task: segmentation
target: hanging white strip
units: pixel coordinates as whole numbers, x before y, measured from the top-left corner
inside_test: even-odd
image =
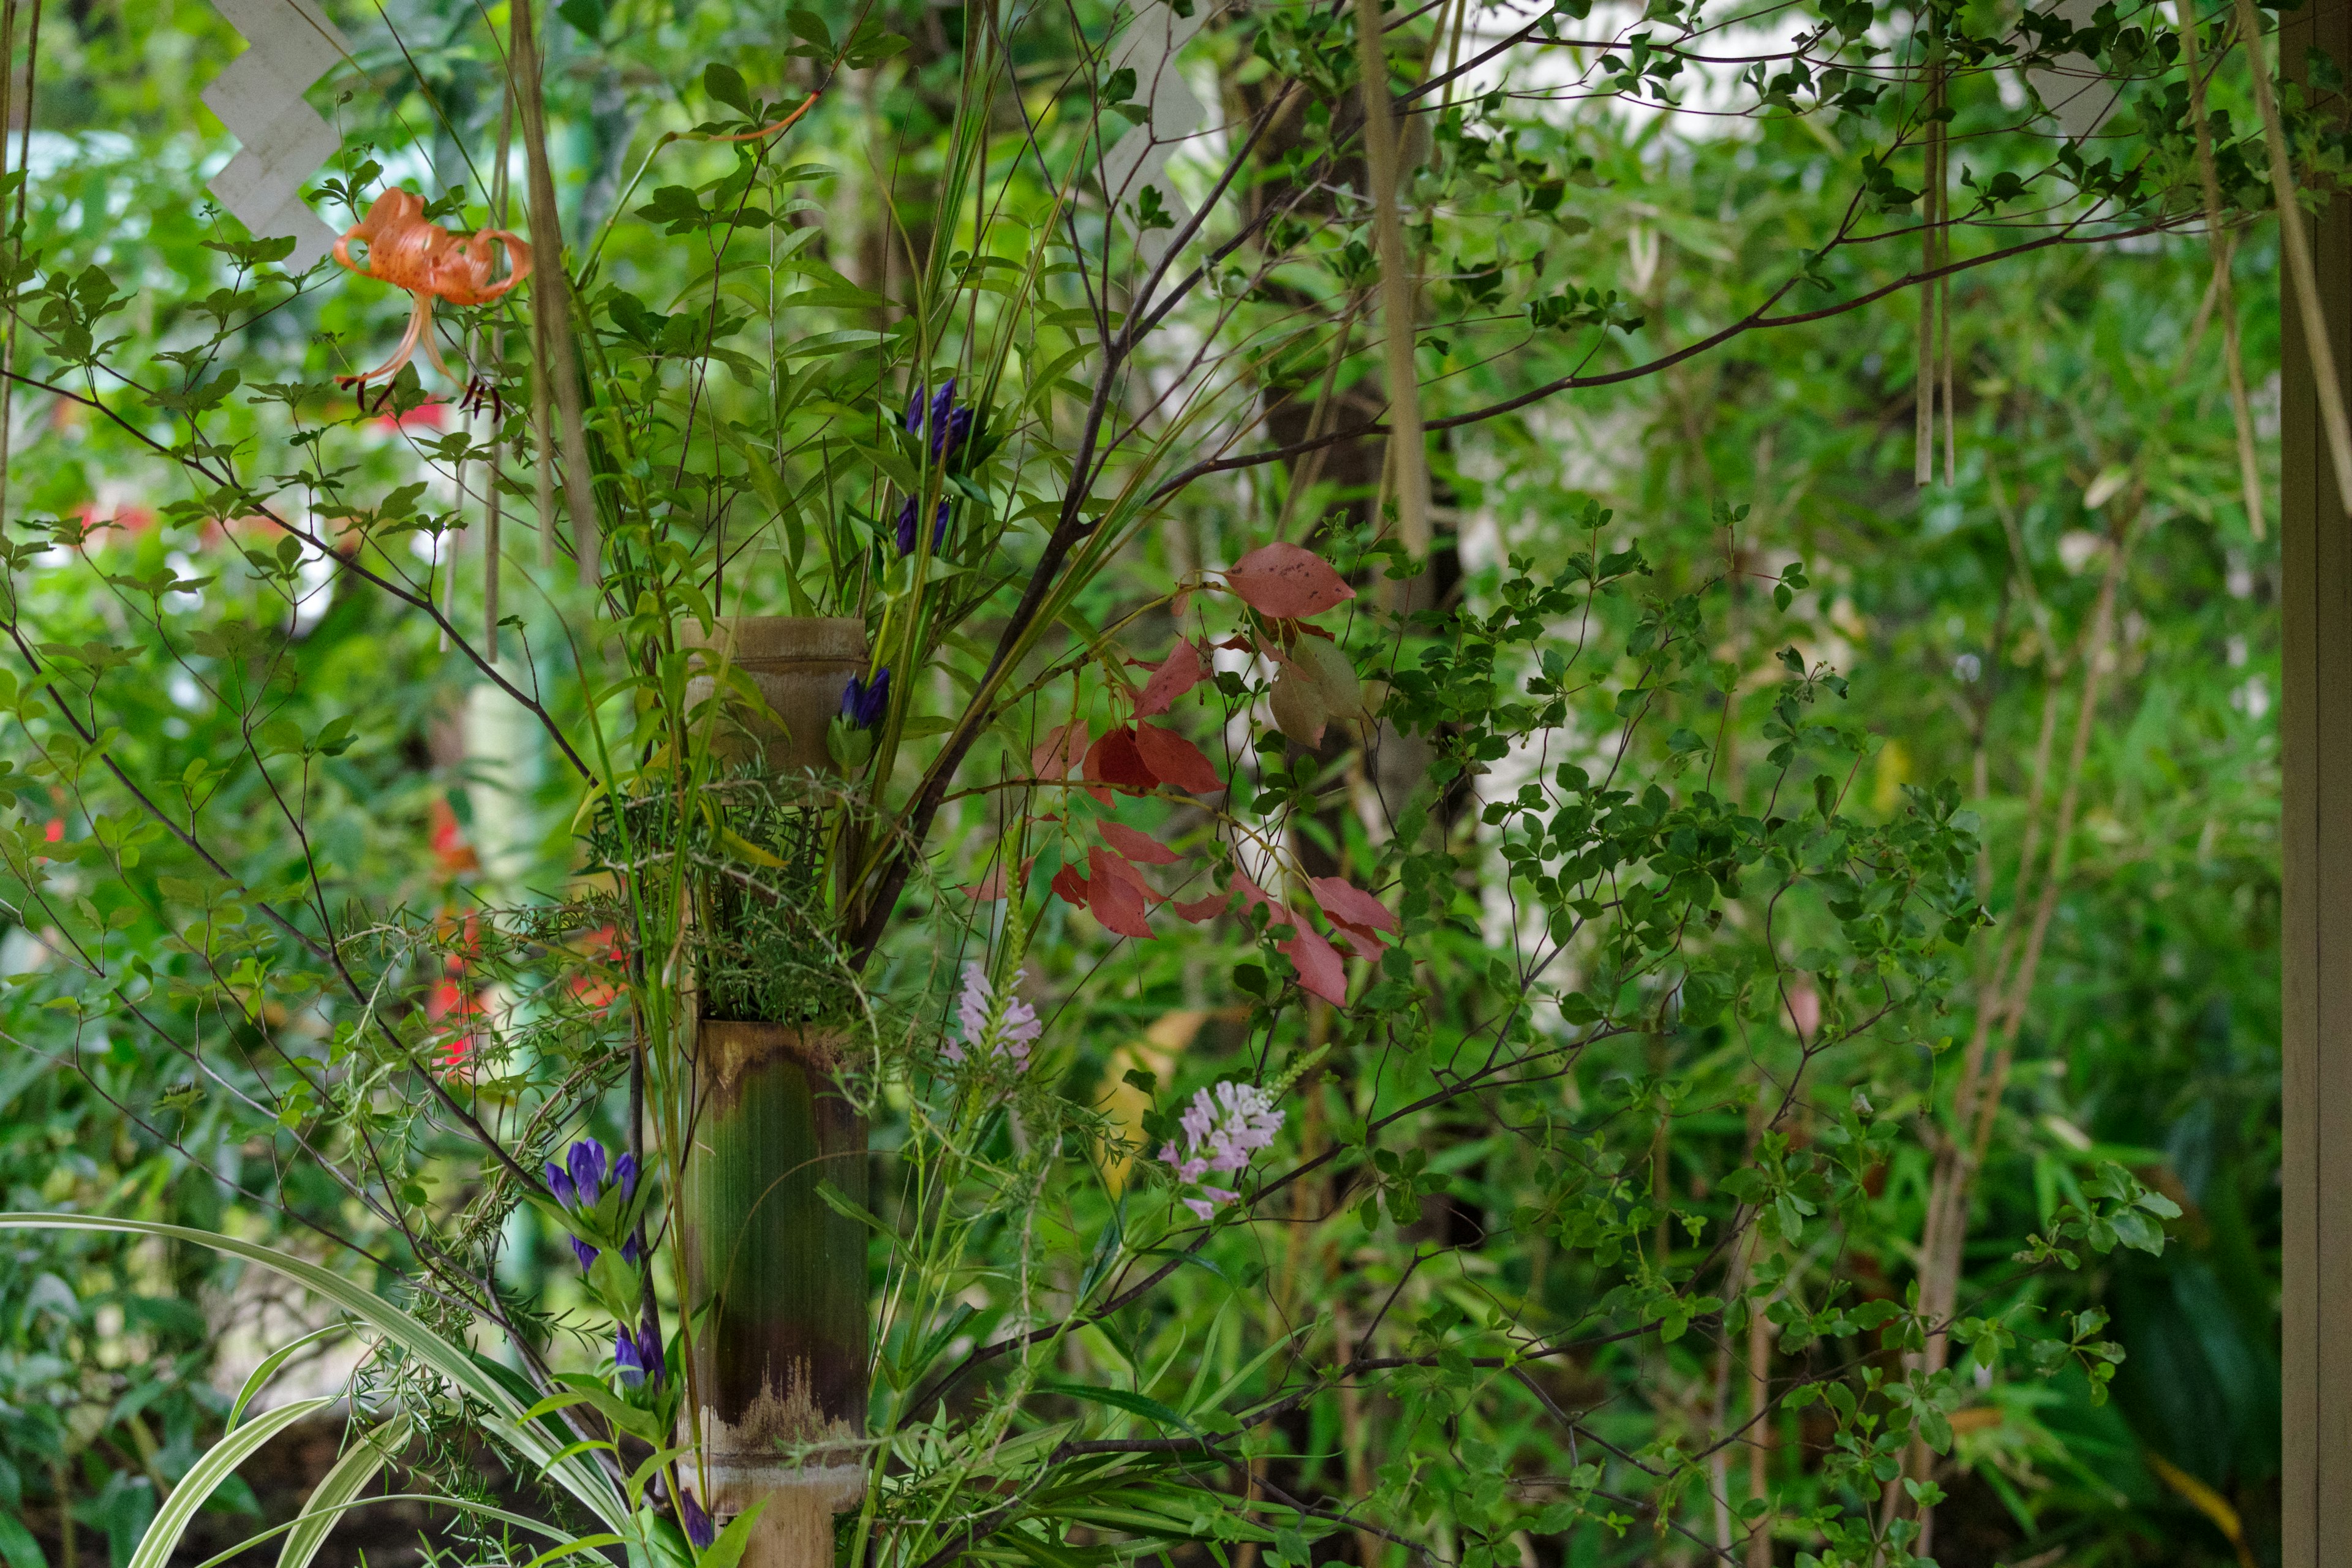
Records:
[[[1175,228],[1139,232],[1138,244],[1150,262],[1157,263],[1172,236],[1189,220],[1192,211],[1165,178],[1165,167],[1173,147],[1199,129],[1205,116],[1204,108],[1184,82],[1175,58],[1201,26],[1202,13],[1213,0],[1193,0],[1193,16],[1181,16],[1163,0],[1147,0],[1121,36],[1108,70],[1135,69],[1138,80],[1137,98],[1150,108],[1149,120],[1131,128],[1104,156],[1103,174],[1111,202],[1134,224],[1136,202],[1146,184],[1156,187]]]
[[[223,207],[241,221],[256,238],[292,236],[297,244],[286,269],[303,270],[326,257],[337,234],[301,200],[300,188],[340,148],[340,132],[304,100],[303,92],[351,53],[347,42],[312,0],[213,0],[216,7],[250,46],[199,96],[243,145],[208,188]]]

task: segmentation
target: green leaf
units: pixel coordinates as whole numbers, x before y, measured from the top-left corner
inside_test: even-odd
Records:
[[[38,1542],[17,1519],[9,1514],[0,1512],[0,1559],[4,1559],[10,1568],[47,1568],[46,1560]]]
[[[868,1210],[856,1204],[841,1192],[829,1179],[819,1183],[816,1191],[821,1199],[836,1213],[863,1224],[886,1237],[895,1237],[897,1233]]]
[[[310,1493],[289,1533],[278,1560],[278,1568],[307,1568],[340,1518],[343,1510],[408,1441],[409,1424],[405,1416],[397,1415],[361,1436],[331,1467]]]
[[[248,1404],[285,1363],[299,1350],[324,1337],[347,1331],[347,1325],[335,1323],[310,1332],[272,1352],[262,1361],[247,1379],[236,1399],[225,1425],[226,1429],[233,1430]]]
[[[130,1559],[126,1568],[166,1568],[195,1512],[246,1459],[283,1429],[306,1415],[335,1403],[330,1396],[292,1403],[270,1411],[227,1435],[194,1464],[161,1506]]]
[[[721,62],[712,62],[706,66],[704,79],[705,92],[714,100],[737,110],[748,119],[752,113],[751,96],[740,73],[731,67]]]
[[[174,1225],[108,1216],[18,1212],[0,1214],[0,1229],[47,1229],[123,1233],[182,1241],[260,1264],[300,1285],[378,1331],[451,1384],[481,1401],[492,1412],[483,1423],[601,1520],[623,1526],[630,1516],[611,1480],[583,1458],[552,1461],[565,1441],[524,1420],[524,1400],[508,1384],[506,1370],[440,1337],[422,1322],[348,1279],[291,1254],[236,1237]]]
[[[586,1551],[593,1551],[605,1546],[626,1543],[622,1536],[607,1532],[587,1536],[551,1548],[530,1560],[525,1568],[543,1568],[544,1564]]]
[[[1189,1433],[1196,1430],[1181,1415],[1167,1405],[1141,1394],[1118,1389],[1041,1378],[1032,1386],[1036,1393],[1059,1394],[1087,1402],[1112,1406]]]
[[[764,1498],[738,1516],[723,1529],[708,1550],[700,1554],[699,1568],[735,1568],[742,1557],[754,1525],[766,1505]]]

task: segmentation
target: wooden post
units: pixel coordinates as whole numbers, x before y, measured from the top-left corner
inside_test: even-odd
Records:
[[[866,1467],[855,1443],[864,1431],[867,1388],[867,1239],[863,1226],[836,1213],[817,1190],[826,1181],[862,1209],[867,1203],[867,1128],[833,1081],[840,1034],[793,1021],[699,1017],[697,1027],[695,1122],[688,1162],[681,1241],[693,1321],[691,1379],[706,1504],[714,1514],[737,1514],[763,1500],[766,1508],[743,1559],[744,1568],[831,1568],[834,1515],[862,1498]],[[856,619],[743,617],[688,644],[731,651],[731,663],[751,675],[782,725],[758,718],[717,737],[719,755],[739,760],[756,755],[776,772],[830,771],[824,736],[848,679],[866,667],[865,628]],[[690,698],[712,689],[706,677],[694,681]]]
[[[2284,1568],[2346,1568],[2352,1563],[2352,531],[2333,475],[2316,401],[2309,348],[2292,300],[2283,300],[2282,454],[2284,1031],[2283,1551]],[[2337,367],[2352,367],[2352,198],[2330,198],[2312,226],[2318,289]],[[2315,0],[2283,15],[2279,47],[2283,75],[2307,84],[2305,49],[2317,47],[2337,60],[2352,58],[2352,0]]]

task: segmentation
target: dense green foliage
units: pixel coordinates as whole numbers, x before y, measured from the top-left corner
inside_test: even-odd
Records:
[[[311,1387],[416,1433],[403,1486],[487,1505],[478,1427],[559,1535],[681,1562],[679,1458],[650,1493],[625,1474],[669,1440],[680,1379],[622,1380],[612,1333],[651,1300],[676,1373],[687,1337],[663,1226],[691,1110],[684,963],[756,1016],[856,1018],[848,1086],[876,1126],[874,1487],[841,1531],[845,1560],[1285,1563],[1900,1563],[1920,1540],[1945,1563],[2264,1561],[2276,1471],[2274,547],[2242,504],[2220,310],[2237,310],[2259,408],[2274,397],[2271,228],[2235,216],[2237,300],[2214,294],[2172,13],[1809,6],[1801,47],[1663,2],[1584,47],[1585,10],[1392,12],[1432,504],[1383,463],[1382,277],[1349,9],[1218,12],[1184,58],[1222,132],[1112,201],[1087,175],[1153,93],[1101,53],[1113,14],[565,4],[541,46],[584,406],[572,429],[521,302],[443,312],[501,405],[467,420],[422,366],[351,395],[409,307],[401,290],[328,268],[294,281],[199,195],[196,89],[236,47],[207,7],[130,1],[46,17],[18,276],[8,599],[5,1206],[184,1226],[180,1238],[40,1229],[0,1237],[0,1558],[115,1564],[227,1425],[236,1353],[349,1316]],[[499,220],[505,45],[510,13],[428,3],[345,14],[359,58],[315,96],[347,136],[317,202],[339,229],[399,183],[455,228]],[[718,609],[859,616],[894,683],[877,723],[835,725],[831,789],[730,776],[677,633]],[[1915,485],[1922,165],[1949,117],[1955,472]],[[1237,1171],[1176,1172],[1185,1108],[1213,1083],[1261,1085],[1285,1121]],[[2232,211],[2267,200],[2226,12],[2206,17],[2220,185]],[[646,1152],[637,1207],[573,1214],[533,1173],[577,1136]],[[1069,788],[1066,725],[1188,737],[1223,790],[1098,760]],[[1275,539],[1312,546],[1355,595],[1303,610],[1218,574]],[[2126,78],[2120,111],[2070,144],[2032,102],[2061,59]],[[380,1317],[203,1249],[199,1232],[283,1247],[384,1304]],[[1208,678],[1143,714],[1129,660],[1165,668],[1184,640],[1217,646]],[[972,433],[943,452],[900,411],[954,375]],[[530,1561],[547,1543],[445,1509],[467,1562]],[[493,463],[507,552],[492,659],[481,546]],[[232,1479],[210,1501],[226,1542],[280,1521]],[[1938,1310],[1930,1207],[1969,1215]],[[1975,1165],[1971,1063],[2006,1073]],[[1024,1067],[1001,1052],[1015,993],[1043,1016]],[[957,1018],[971,961],[1000,998],[977,1031]],[[584,509],[548,461],[577,437]],[[2341,153],[2306,132],[2298,167],[2324,178]],[[619,1257],[650,1205],[655,1266]],[[1184,241],[1164,275],[1136,234]]]

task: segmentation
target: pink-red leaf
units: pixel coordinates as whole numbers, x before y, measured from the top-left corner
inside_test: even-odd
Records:
[[[1094,850],[1096,876],[1089,884],[1088,909],[1106,929],[1130,938],[1148,940],[1154,935],[1148,923],[1144,897],[1137,885],[1116,874],[1107,874],[1102,862],[1106,853],[1097,847]]]
[[[1065,778],[1075,773],[1086,752],[1088,740],[1087,728],[1082,721],[1053,727],[1032,752],[1032,771],[1034,777],[1049,780]]]
[[[1199,794],[1220,792],[1227,786],[1206,757],[1188,741],[1171,731],[1153,726],[1142,726],[1130,732],[1140,761],[1157,778],[1188,792]]]
[[[1178,863],[1181,857],[1147,834],[1116,822],[1106,822],[1100,825],[1100,831],[1105,841],[1130,860],[1147,864],[1167,865]]]
[[[1280,907],[1273,898],[1246,873],[1236,870],[1233,877],[1229,895],[1240,897],[1244,909],[1263,904],[1280,914]]]
[[[1225,575],[1234,591],[1254,609],[1272,619],[1293,619],[1318,614],[1355,596],[1353,589],[1321,558],[1295,543],[1276,542],[1263,546],[1242,558]]]
[[[1180,641],[1171,654],[1156,668],[1139,698],[1136,711],[1138,720],[1167,712],[1174,701],[1200,683],[1206,672],[1200,652],[1190,641]]]
[[[1307,878],[1307,885],[1316,901],[1335,923],[1396,934],[1402,931],[1396,916],[1370,894],[1339,878]]]
[[[1292,915],[1297,934],[1277,945],[1298,970],[1299,983],[1304,989],[1339,1007],[1346,1005],[1345,972],[1340,958],[1327,940],[1313,929],[1304,915]]]
[[[1231,901],[1230,894],[1215,894],[1194,900],[1175,902],[1171,906],[1181,918],[1190,922],[1198,923],[1214,918],[1226,910]]]
[[[1051,890],[1066,902],[1081,908],[1087,907],[1089,889],[1086,879],[1080,876],[1075,867],[1065,865],[1049,882]]]
[[[1089,850],[1089,867],[1094,883],[1097,884],[1107,878],[1115,878],[1127,882],[1142,896],[1152,902],[1166,901],[1166,897],[1150,885],[1139,868],[1127,859],[1097,845]]]
[[[1160,782],[1157,770],[1149,765],[1149,758],[1139,751],[1137,731],[1131,726],[1111,730],[1096,742],[1086,756],[1085,771],[1087,779],[1123,790],[1149,791]]]

